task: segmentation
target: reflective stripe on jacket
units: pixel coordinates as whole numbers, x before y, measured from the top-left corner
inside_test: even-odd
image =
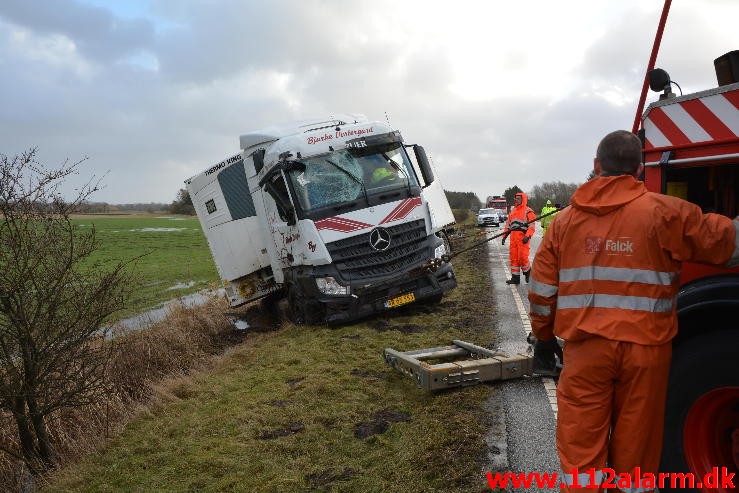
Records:
[[[582,185],[572,197],[571,207],[557,214],[535,256],[529,293],[533,333],[541,340],[551,340],[553,334],[565,339],[578,340],[593,334],[609,339],[648,345],[664,344],[674,337],[678,327],[674,303],[679,286],[681,263],[686,260],[727,266],[737,261],[739,222],[717,214],[703,214],[696,205],[674,197],[648,192],[643,183],[630,176],[596,177]]]

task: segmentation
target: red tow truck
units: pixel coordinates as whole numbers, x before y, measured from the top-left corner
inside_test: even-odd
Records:
[[[666,409],[661,472],[693,473],[698,480],[715,469],[725,467],[739,478],[739,268],[721,268],[685,262],[681,274],[681,289],[677,298],[679,332],[673,343],[673,355]],[[645,167],[644,182],[650,191],[676,196],[699,205],[704,212],[712,212],[735,218],[739,212],[739,51],[730,52],[714,60],[719,87],[695,93],[676,96],[671,89],[672,83],[664,70],[652,69],[668,6],[668,1],[656,38],[646,82],[653,90],[664,91],[659,101],[650,104],[634,127],[642,140]],[[677,488],[684,490],[722,492],[730,490],[720,485],[697,485],[693,488]]]
[[[506,200],[503,196],[488,196],[486,202],[486,208],[490,208],[498,210],[502,212],[507,215],[508,211],[508,206]]]

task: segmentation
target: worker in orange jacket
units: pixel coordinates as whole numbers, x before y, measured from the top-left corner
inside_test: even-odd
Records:
[[[593,167],[596,177],[579,187],[571,199],[571,207],[557,214],[534,259],[529,295],[532,327],[535,336],[534,367],[552,369],[555,363],[556,335],[564,340],[564,366],[557,388],[557,447],[568,491],[595,491],[581,488],[590,484],[590,468],[595,469],[594,477],[599,480],[606,465],[619,473],[633,474],[637,465],[643,473],[657,474],[661,452],[665,400],[671,354],[671,341],[677,330],[675,300],[682,260],[730,266],[739,265],[739,222],[717,214],[703,214],[698,206],[674,197],[649,192],[637,178],[643,170],[640,139],[628,131],[616,131],[605,136],[598,147]]]
[[[534,220],[536,216],[534,212],[527,204],[527,197],[525,193],[520,192],[515,194],[514,199],[514,206],[510,212],[504,230],[504,234],[502,238],[502,244],[504,245],[509,234],[511,238],[509,250],[509,257],[512,275],[511,279],[506,281],[507,284],[520,284],[520,275],[522,271],[528,284],[530,276],[530,262],[529,260],[530,248],[529,242],[535,231]]]

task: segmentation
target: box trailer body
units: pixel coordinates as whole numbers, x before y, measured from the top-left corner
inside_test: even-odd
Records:
[[[739,472],[739,268],[724,268],[686,262],[682,264],[681,285],[676,304],[679,329],[673,344],[673,355],[666,409],[662,466],[664,472],[691,472],[702,478],[714,467],[727,467],[729,471]],[[667,89],[659,101],[653,103],[643,112],[640,136],[644,145],[645,185],[650,191],[679,197],[700,206],[703,211],[735,218],[739,212],[739,82],[734,80],[717,88],[677,97]],[[703,487],[702,491],[728,491],[728,489]],[[734,61],[739,75],[739,55]]]
[[[371,122],[361,115],[340,115],[331,118],[290,123],[243,134],[240,138],[241,152],[215,164],[186,183],[232,307],[281,291],[286,292],[292,316],[298,322],[343,322],[414,301],[440,297],[443,292],[457,285],[451,265],[432,272],[422,269],[428,261],[447,252],[442,232],[455,222],[442,187],[421,147],[404,145],[400,132],[381,122]],[[415,159],[406,150],[413,147]]]

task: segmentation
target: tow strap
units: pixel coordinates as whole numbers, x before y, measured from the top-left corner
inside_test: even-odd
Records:
[[[517,227],[507,232],[502,232],[484,240],[475,243],[470,246],[451,254],[445,254],[438,258],[431,259],[425,264],[420,267],[426,271],[434,272],[445,263],[449,262],[455,257],[461,254],[477,248],[497,238],[509,235],[511,231],[521,230],[525,231],[529,225],[569,207],[569,205],[556,209],[536,217],[532,220],[518,223]]]

